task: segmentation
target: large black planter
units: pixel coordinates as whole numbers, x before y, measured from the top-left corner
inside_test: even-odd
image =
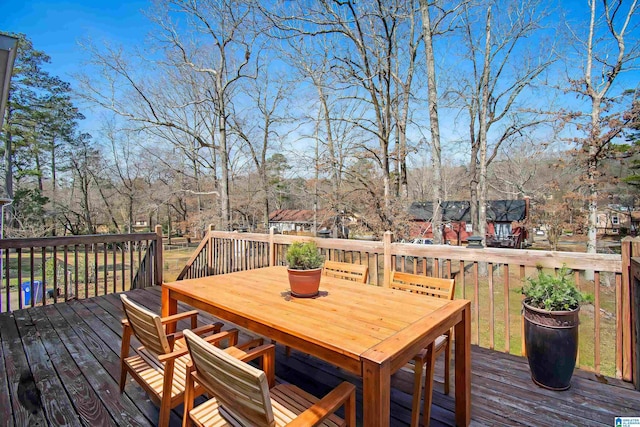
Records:
[[[565,390],[569,388],[571,379],[575,366],[578,348],[578,342],[579,308],[572,311],[548,311],[529,306],[526,299],[523,303],[525,343],[526,351],[533,381],[540,386],[553,390]]]

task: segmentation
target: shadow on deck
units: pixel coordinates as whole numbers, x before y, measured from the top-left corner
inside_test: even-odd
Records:
[[[122,396],[118,391],[120,341],[122,332],[120,320],[123,316],[118,295],[113,294],[93,298],[0,314],[0,355],[3,362],[0,366],[0,416],[5,426],[81,425],[100,426],[151,426],[157,423],[158,410],[136,383],[130,380]],[[613,425],[616,416],[640,417],[640,394],[628,384],[612,378],[597,378],[591,373],[576,371],[570,390],[563,392],[553,392],[535,386],[530,378],[526,359],[473,346],[472,358],[472,425],[537,426],[580,426]],[[356,377],[308,355],[295,351],[287,359],[282,348],[278,347],[276,376],[321,396],[344,379],[358,385],[358,419],[361,419],[362,404],[361,381]],[[391,426],[408,425],[410,416],[412,373],[402,370],[394,375],[391,399]],[[431,425],[444,426],[454,425],[454,409],[453,390],[449,396],[442,394],[442,358],[438,358]],[[155,311],[160,312],[160,289],[156,287],[127,293],[136,301]],[[171,426],[181,426],[182,407],[172,412]],[[213,317],[203,312],[200,321],[212,321]]]

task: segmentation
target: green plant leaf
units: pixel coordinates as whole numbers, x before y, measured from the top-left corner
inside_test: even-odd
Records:
[[[591,300],[588,296],[580,292],[576,287],[571,276],[571,271],[564,266],[555,275],[547,274],[539,267],[537,277],[527,279],[528,284],[522,288],[522,293],[527,300],[529,305],[541,309],[551,311],[567,311],[577,309],[581,303]]]
[[[322,267],[325,258],[320,254],[315,242],[295,242],[290,245],[287,251],[286,259],[290,269],[304,270],[313,269]]]

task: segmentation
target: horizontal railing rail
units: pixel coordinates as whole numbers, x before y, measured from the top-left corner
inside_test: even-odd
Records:
[[[162,236],[159,228],[156,233],[113,234],[14,239],[0,239],[0,269],[2,276],[0,283],[0,311],[9,312],[18,309],[66,301],[70,299],[79,299],[154,285],[162,283]]]
[[[295,241],[315,241],[326,259],[369,265],[369,285],[388,286],[391,269],[438,277],[454,278],[456,282],[456,297],[472,300],[472,342],[483,347],[514,354],[524,355],[521,308],[522,296],[520,290],[528,278],[536,273],[538,268],[556,270],[565,266],[572,270],[576,284],[582,291],[593,295],[593,304],[584,306],[581,311],[579,367],[593,372],[630,380],[631,345],[625,327],[630,326],[628,288],[624,276],[623,255],[491,248],[479,249],[446,245],[423,245],[393,242],[392,233],[385,234],[383,241],[367,241],[267,234],[224,232],[211,230],[179,278],[199,277],[273,265],[286,265],[286,248]]]

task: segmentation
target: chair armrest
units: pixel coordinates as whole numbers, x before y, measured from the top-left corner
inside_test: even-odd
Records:
[[[240,344],[235,345],[236,348],[246,351],[263,345],[264,343],[264,339],[262,338],[257,338],[250,341]]]
[[[239,330],[234,328],[228,330],[219,332],[213,335],[202,338],[206,341],[217,346],[222,340],[228,339],[228,345],[229,347],[233,346],[237,343]]]
[[[213,344],[215,344],[225,339],[229,339],[231,343],[232,342],[237,339],[237,334],[238,332],[235,328],[230,330],[221,332],[204,338],[207,341]],[[172,351],[172,352],[158,356],[158,361],[162,363],[181,357],[188,354],[188,349],[186,346],[176,350]]]
[[[161,318],[161,323],[164,325],[170,323],[174,323],[178,321],[183,319],[197,317],[199,311],[195,310],[191,310],[191,311],[184,312]]]
[[[223,325],[224,324],[220,322],[216,322],[216,323],[208,325],[201,326],[190,330],[199,336],[209,332],[218,333]],[[168,339],[171,337],[176,340],[183,337],[183,331],[179,331],[172,334],[167,334]]]
[[[244,362],[247,362],[263,356],[269,353],[273,353],[275,356],[275,346],[272,344],[265,344],[249,350],[243,350],[236,346],[224,349],[224,351],[236,358]]]
[[[347,425],[351,425],[349,420],[355,421],[355,393],[356,389],[353,384],[347,382],[343,382],[335,388],[312,406],[303,412],[286,426],[291,427],[297,427],[314,426],[320,423],[329,416],[345,404],[349,403],[345,409],[345,421],[347,421]]]

